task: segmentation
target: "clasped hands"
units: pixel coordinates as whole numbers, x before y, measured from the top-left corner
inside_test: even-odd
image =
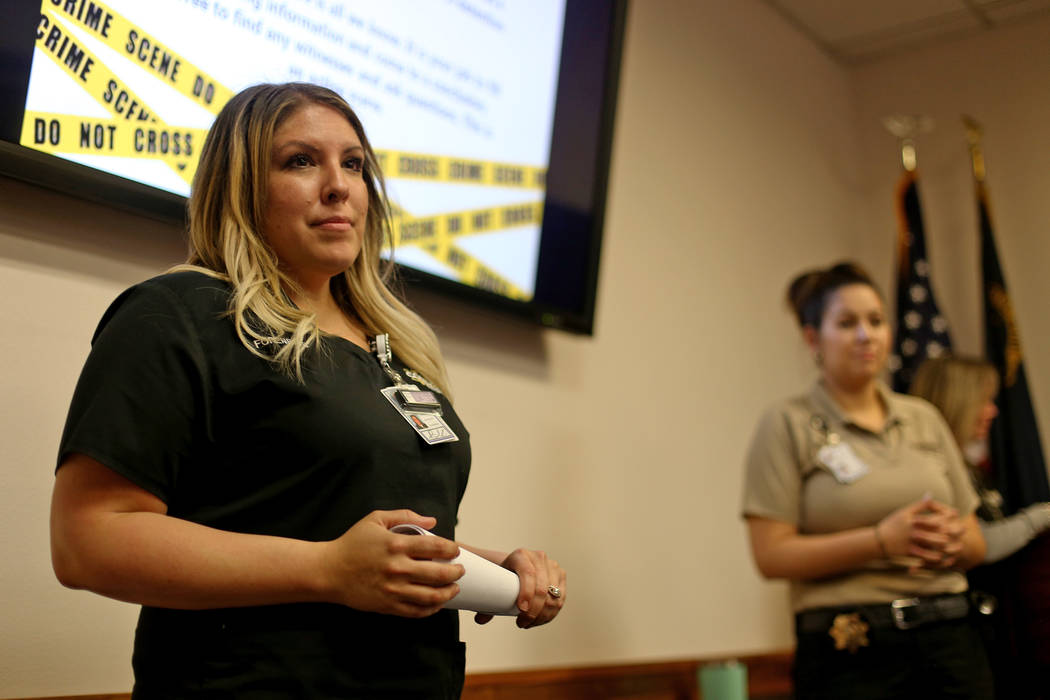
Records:
[[[945,569],[954,567],[963,548],[964,523],[955,509],[928,496],[892,512],[876,525],[876,536],[888,557],[907,556],[915,558],[918,562],[911,567],[912,571],[923,568],[932,569]]]
[[[397,524],[410,523],[429,530],[436,525],[436,520],[407,510],[375,511],[356,523],[342,536],[324,544],[321,567],[328,599],[356,609],[408,617],[425,617],[436,613],[460,591],[457,582],[465,573],[463,565],[447,563],[459,554],[458,543],[439,537],[425,537],[391,533],[390,528]],[[565,601],[565,571],[542,551],[518,549],[498,563],[517,574],[521,582],[519,595],[517,625],[523,629],[547,623],[557,615]],[[547,594],[550,585],[560,587],[563,596],[556,599]],[[479,613],[474,619],[480,624],[487,623],[493,616]]]

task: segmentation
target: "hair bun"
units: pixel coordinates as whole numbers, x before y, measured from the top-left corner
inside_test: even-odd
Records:
[[[859,265],[851,261],[841,261],[827,268],[806,271],[794,278],[789,285],[786,296],[787,302],[793,311],[800,326],[819,326],[829,295],[840,287],[851,284],[864,284],[879,293],[877,288],[866,271]]]
[[[799,275],[792,280],[787,291],[787,302],[798,318],[802,325],[802,314],[805,304],[811,297],[823,273],[821,270],[810,270]]]

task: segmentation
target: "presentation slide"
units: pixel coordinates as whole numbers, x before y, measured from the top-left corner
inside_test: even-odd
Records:
[[[260,82],[305,81],[324,85],[343,95],[359,115],[380,160],[395,213],[395,260],[417,269],[525,302],[533,298],[566,0],[226,0],[42,0],[20,144],[174,193],[187,196],[201,147],[213,118],[234,92]]]

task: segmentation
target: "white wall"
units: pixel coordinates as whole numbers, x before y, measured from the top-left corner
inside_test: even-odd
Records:
[[[888,275],[893,241],[892,212],[884,181],[895,178],[891,140],[886,158],[866,123],[884,108],[874,96],[897,86],[880,79],[882,67],[852,73],[836,66],[758,1],[635,0],[630,7],[602,262],[596,336],[584,338],[538,329],[428,295],[414,299],[442,336],[461,413],[472,432],[476,460],[458,531],[464,541],[495,547],[533,546],[549,550],[570,572],[569,605],[556,624],[524,633],[503,619],[480,629],[463,617],[469,671],[657,659],[785,648],[792,642],[784,586],[759,581],[748,558],[744,528],[737,515],[743,453],[760,408],[779,396],[800,390],[813,375],[781,298],[788,277],[805,267],[856,256]],[[6,467],[0,473],[0,697],[127,691],[130,685],[129,655],[135,608],[59,587],[51,575],[47,549],[47,512],[54,454],[67,404],[94,325],[109,301],[125,286],[161,270],[183,255],[178,230],[7,180],[0,183],[0,326],[9,329],[0,343],[0,415]],[[988,144],[1006,268],[1031,357],[1039,324],[1038,293],[1047,287],[1006,229],[1025,224],[1009,220],[1007,172],[1023,164],[1029,135],[1003,128],[996,148]],[[1028,114],[1020,96],[1001,108],[1007,121]],[[1033,223],[1046,218],[1033,194],[1022,209]],[[893,109],[918,111],[909,93],[900,95]],[[935,260],[935,275],[946,280],[949,263]],[[1045,378],[1047,369],[1030,358],[1030,373]],[[1004,56],[1001,70],[1014,73],[1018,59]],[[1030,129],[1048,138],[1045,118]]]
[[[86,593],[62,589],[51,574],[48,541],[48,507],[58,441],[73,388],[98,318],[116,294],[134,280],[150,277],[185,254],[176,229],[8,180],[0,180],[0,328],[6,329],[0,337],[0,436],[3,445],[0,472],[0,641],[0,697],[96,693],[130,689],[130,645],[136,614],[135,608]]]
[[[543,372],[528,373],[476,362],[450,347],[453,374],[477,449],[474,480],[461,516],[463,538],[493,537],[500,546],[531,540],[555,553],[570,573],[571,604],[558,624],[522,636],[513,628],[466,630],[471,669],[663,658],[788,646],[790,638],[782,588],[761,583],[752,571],[738,510],[741,457],[759,411],[771,398],[799,388],[809,371],[780,298],[789,274],[802,266],[856,253],[856,238],[848,233],[860,196],[854,165],[859,159],[847,76],[759,3],[632,2],[617,125],[595,339],[583,339],[552,333],[543,336]],[[495,396],[522,396],[520,412],[512,422],[490,410]]]

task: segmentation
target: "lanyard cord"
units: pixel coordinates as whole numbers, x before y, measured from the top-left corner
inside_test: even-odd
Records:
[[[381,334],[377,334],[373,342],[375,354],[383,370],[397,386],[406,384],[400,374],[389,365],[392,358],[392,351],[389,344],[389,335],[385,333]]]

